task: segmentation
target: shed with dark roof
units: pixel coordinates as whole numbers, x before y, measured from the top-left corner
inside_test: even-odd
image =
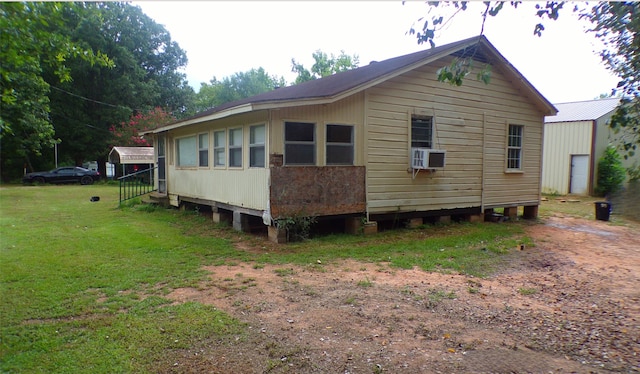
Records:
[[[525,216],[536,217],[540,196],[540,173],[542,154],[542,133],[544,116],[556,114],[556,110],[495,48],[485,37],[480,36],[390,59],[301,84],[285,87],[213,108],[186,119],[146,132],[154,139],[158,166],[157,187],[175,207],[185,203],[211,205],[216,220],[232,214],[234,227],[242,229],[252,226],[257,219],[269,228],[271,239],[282,240],[282,222],[291,217],[310,216],[344,221],[346,231],[357,231],[360,222],[404,219],[413,224],[454,217],[479,218],[495,209],[503,209],[506,215],[515,216],[518,206],[525,206]],[[453,86],[436,80],[437,70],[458,58],[473,58],[474,67],[462,86]],[[491,64],[491,82],[487,85],[472,78],[484,64]]]

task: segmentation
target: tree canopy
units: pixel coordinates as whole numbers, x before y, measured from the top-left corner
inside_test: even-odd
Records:
[[[62,31],[65,21],[65,10],[76,8],[74,3],[11,3],[1,2],[0,7],[0,106],[0,140],[2,144],[1,158],[3,174],[7,167],[22,168],[22,163],[30,163],[29,155],[40,156],[44,149],[52,147],[55,143],[54,129],[49,117],[50,107],[49,92],[49,84],[44,77],[44,71],[48,69],[53,83],[70,82],[72,77],[69,61],[80,60],[91,66],[98,66],[109,69],[115,65],[102,51],[92,49],[75,40]]]
[[[199,112],[229,102],[252,96],[272,90],[286,85],[284,78],[270,75],[261,67],[256,69],[252,69],[246,72],[239,72],[219,80],[215,77],[208,83],[201,83],[200,89],[196,95],[194,105],[195,111]]]
[[[293,57],[291,61],[292,67],[292,72],[297,73],[297,76],[294,84],[298,84],[304,82],[335,74],[344,71],[356,68],[359,64],[359,57],[356,55],[347,55],[343,50],[337,57],[333,54],[329,55],[321,50],[317,50],[312,54],[314,62],[310,70],[306,69],[303,65],[297,62]]]
[[[0,50],[2,81],[2,170],[4,178],[15,176],[16,170],[21,171],[23,162],[29,161],[39,168],[47,168],[54,157],[48,157],[57,141],[60,159],[67,164],[80,164],[86,160],[105,160],[111,141],[110,126],[127,120],[132,116],[158,106],[180,117],[187,115],[195,94],[187,83],[185,75],[178,70],[187,64],[186,54],[171,38],[167,31],[143,13],[139,7],[120,2],[92,3],[39,3],[0,3],[0,36],[2,43]]]

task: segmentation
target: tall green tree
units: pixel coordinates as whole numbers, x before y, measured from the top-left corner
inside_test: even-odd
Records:
[[[112,124],[127,121],[131,117],[155,107],[160,107],[180,117],[186,115],[195,95],[192,88],[188,86],[185,75],[178,70],[187,64],[186,53],[173,41],[166,29],[144,14],[139,7],[119,2],[85,3],[66,11],[64,29],[71,38],[94,49],[102,50],[115,62],[111,70],[77,61],[70,67],[73,80],[52,86],[51,101],[51,119],[55,126],[56,135],[61,141],[58,147],[60,157],[64,162],[77,165],[87,160],[98,160],[101,169],[114,139],[109,129]]]
[[[215,77],[208,83],[201,83],[200,91],[196,94],[195,103],[195,107],[196,111],[201,111],[218,106],[225,103],[267,92],[279,87],[285,86],[286,82],[283,77],[273,76],[270,75],[261,67],[257,69],[252,69],[246,72],[239,72],[219,80]]]
[[[292,58],[292,72],[297,73],[297,76],[294,84],[298,84],[304,82],[335,74],[344,71],[356,68],[359,64],[359,57],[356,55],[347,55],[343,50],[337,57],[333,54],[329,55],[321,50],[317,50],[312,54],[314,62],[310,70],[305,68],[301,63],[296,62],[296,60]]]
[[[171,38],[167,31],[142,12],[140,8],[123,2],[100,3],[1,3],[2,16],[0,20],[2,84],[2,167],[3,177],[9,171],[22,170],[22,158],[27,158],[36,166],[45,167],[53,161],[51,145],[57,142],[60,158],[64,163],[79,164],[86,160],[105,161],[111,142],[110,125],[127,120],[131,116],[154,107],[161,107],[179,117],[187,115],[195,95],[192,88],[188,86],[185,75],[178,70],[187,64],[186,54]]]
[[[23,164],[31,165],[33,158],[42,155],[43,150],[51,148],[56,142],[54,127],[50,119],[50,86],[45,77],[45,69],[50,72],[50,82],[58,83],[71,81],[72,77],[70,63],[81,60],[90,66],[99,66],[108,70],[114,63],[99,49],[94,50],[75,40],[64,32],[64,15],[67,10],[77,7],[72,3],[56,3],[52,2],[40,3],[17,3],[1,2],[0,7],[0,141],[2,145],[0,153],[0,164],[3,180],[13,177],[22,170]]]
[[[640,143],[640,2],[632,1],[616,2],[574,3],[570,11],[578,14],[580,18],[589,22],[591,27],[587,30],[603,42],[605,47],[600,53],[605,66],[621,79],[611,95],[621,95],[622,99],[610,123],[610,127],[619,134],[623,142],[621,146],[625,158],[634,155]],[[453,1],[451,2],[428,2],[431,18],[423,17],[417,20],[422,27],[411,27],[409,34],[414,35],[419,44],[426,43],[435,46],[435,34],[445,25],[450,22],[459,12],[467,10],[469,1]],[[541,19],[533,28],[533,34],[539,36],[543,34],[545,20],[558,20],[568,3],[563,1],[549,1],[535,4],[535,15]],[[460,85],[470,71],[471,59],[456,59],[451,65],[443,67],[438,71],[438,80]],[[500,1],[485,1],[483,5],[481,35],[488,19],[499,15],[506,2]],[[454,8],[453,16],[446,20],[437,7]],[[516,8],[523,2],[514,1],[507,4]],[[486,71],[484,76],[479,78],[488,78]]]

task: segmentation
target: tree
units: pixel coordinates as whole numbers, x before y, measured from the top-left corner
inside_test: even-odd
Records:
[[[307,70],[302,64],[296,62],[296,60],[292,58],[292,71],[298,74],[294,84],[298,84],[307,81],[331,75],[358,67],[359,63],[359,57],[355,54],[351,56],[342,51],[339,56],[331,55],[330,57],[325,53],[320,50],[316,50],[312,55],[315,62],[312,66],[311,70]]]
[[[605,66],[620,78],[618,85],[612,91],[612,95],[621,94],[622,99],[609,125],[615,132],[620,133],[623,140],[622,147],[626,157],[633,156],[640,142],[640,2],[630,2],[599,2],[592,5],[581,3],[575,4],[572,11],[590,23],[592,27],[587,31],[592,33],[604,43],[605,47],[600,53]],[[457,13],[467,10],[467,1],[454,1],[452,2],[428,2],[431,10],[441,6],[454,7],[454,14],[447,21],[439,14],[433,15],[430,20],[421,17],[418,22],[424,21],[421,28],[417,29],[413,27],[409,30],[409,35],[415,35],[419,44],[428,43],[433,47],[436,32],[453,19]],[[438,80],[459,85],[468,74],[472,63],[472,58],[466,59],[455,59],[451,65],[441,68],[438,72]],[[557,20],[566,2],[548,1],[543,4],[536,4],[535,14],[542,20]],[[488,1],[484,3],[480,34],[484,33],[484,25],[488,18],[499,15],[505,3],[500,1]],[[542,21],[534,26],[533,34],[541,37],[544,27]],[[508,3],[516,9],[521,2],[514,1]],[[478,77],[488,83],[487,74]]]
[[[128,120],[131,115],[158,106],[165,108],[180,117],[188,115],[195,93],[187,83],[185,74],[177,71],[187,63],[186,54],[171,38],[167,31],[143,13],[140,8],[121,2],[91,3],[46,3],[0,3],[0,53],[2,85],[2,108],[0,126],[2,145],[2,167],[3,177],[21,172],[24,158],[30,165],[48,166],[53,144],[58,143],[59,156],[64,162],[77,165],[86,160],[105,160],[111,141],[110,125]]]
[[[72,78],[69,62],[80,60],[91,66],[100,66],[107,69],[115,64],[101,51],[96,52],[85,45],[74,40],[67,34],[61,31],[64,21],[64,12],[77,6],[72,3],[10,3],[2,2],[0,6],[0,139],[2,143],[1,160],[2,175],[4,179],[15,176],[15,171],[21,171],[23,162],[31,166],[31,156],[39,156],[46,149],[55,145],[54,128],[49,117],[50,109],[50,87],[44,76],[44,69],[51,71],[51,83],[69,82]]]
[[[157,107],[145,112],[132,115],[128,121],[121,122],[117,125],[112,125],[108,130],[113,134],[114,142],[112,146],[153,146],[149,139],[141,137],[138,133],[148,130],[154,129],[162,125],[172,123],[177,119],[171,114],[159,107]]]
[[[139,7],[117,2],[83,3],[65,13],[64,31],[73,39],[92,47],[106,52],[114,61],[114,66],[110,69],[89,65],[80,61],[74,62],[70,67],[73,80],[52,85],[51,102],[51,119],[55,126],[56,137],[63,140],[58,148],[60,157],[70,163],[78,165],[87,160],[97,160],[102,168],[110,147],[113,143],[112,134],[109,130],[112,124],[124,122],[137,113],[144,113],[150,109],[159,106],[179,116],[186,114],[185,109],[192,106],[193,90],[187,84],[185,75],[177,71],[187,63],[186,53],[171,38],[167,31],[143,13]],[[52,79],[50,71],[45,79]]]
[[[598,171],[597,184],[595,190],[596,193],[602,196],[608,196],[620,190],[625,179],[626,173],[619,154],[614,146],[608,146],[603,155],[598,162]]]
[[[610,48],[603,50],[600,54],[605,64],[620,80],[614,92],[622,95],[621,102],[612,116],[610,126],[617,135],[624,158],[633,157],[640,142],[640,2],[622,2],[620,3],[598,3],[588,12],[581,13],[581,17],[588,19],[595,27],[591,30]]]
[[[239,72],[224,78],[220,81],[215,77],[208,83],[201,83],[201,87],[194,100],[196,111],[202,111],[229,102],[245,98],[273,90],[273,89],[287,85],[283,77],[271,76],[261,67],[257,69],[252,69],[246,72]]]

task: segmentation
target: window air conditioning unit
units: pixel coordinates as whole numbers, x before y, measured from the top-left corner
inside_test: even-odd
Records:
[[[443,169],[445,165],[446,150],[437,150],[425,148],[411,148],[411,164],[413,169]]]

